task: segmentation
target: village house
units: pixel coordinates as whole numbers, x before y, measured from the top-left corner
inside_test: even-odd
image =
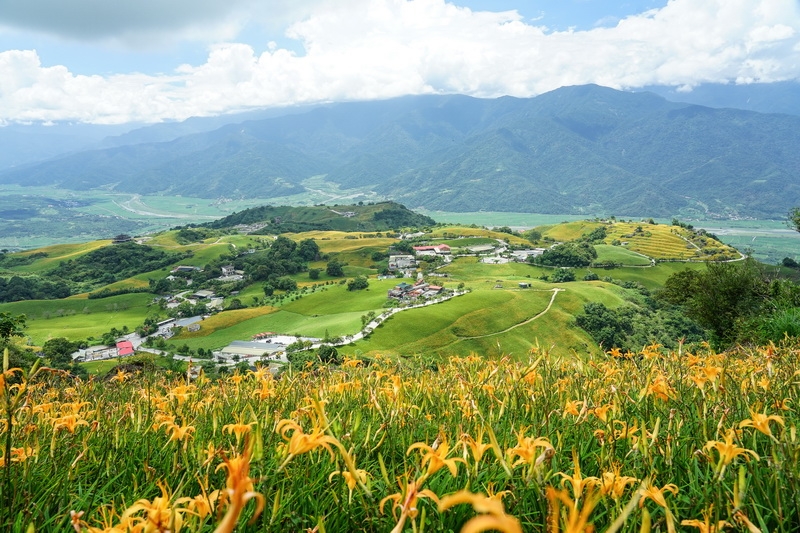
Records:
[[[131,355],[134,353],[134,348],[132,342],[128,341],[121,341],[116,343],[117,356],[120,357]]]
[[[404,282],[399,284],[392,289],[388,291],[387,296],[392,299],[403,300],[411,300],[419,298],[429,299],[439,294],[443,291],[443,287],[439,286],[431,285],[421,280],[413,285]]]
[[[516,262],[527,262],[529,257],[536,257],[543,254],[545,250],[543,247],[534,249],[514,250],[510,252],[511,259]]]
[[[238,270],[237,271],[233,265],[226,265],[221,267],[221,271],[222,275],[216,279],[222,281],[236,281],[244,279],[244,271]]]
[[[416,267],[416,261],[414,255],[389,255],[388,269],[389,271],[404,270]]]
[[[445,244],[440,244],[438,245],[414,246],[413,248],[415,253],[418,257],[421,256],[426,256],[449,255],[451,252],[451,247]]]

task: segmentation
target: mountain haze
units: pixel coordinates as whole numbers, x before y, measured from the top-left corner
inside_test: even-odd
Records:
[[[704,214],[709,216],[779,218],[800,201],[797,173],[800,168],[800,117],[670,102],[652,93],[632,93],[592,85],[561,88],[534,98],[477,99],[464,96],[413,96],[384,101],[341,103],[286,115],[226,125],[215,130],[183,136],[167,142],[149,142],[83,152],[0,174],[0,182],[33,185],[52,185],[79,190],[110,186],[122,192],[179,194],[203,197],[232,196],[278,198],[304,191],[303,180],[318,174],[346,189],[367,188],[409,206],[448,211],[501,211],[661,216]]]

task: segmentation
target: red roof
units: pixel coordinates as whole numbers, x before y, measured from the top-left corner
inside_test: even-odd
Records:
[[[129,341],[121,341],[116,344],[117,351],[117,355],[120,356],[132,355],[134,352],[133,344]]]

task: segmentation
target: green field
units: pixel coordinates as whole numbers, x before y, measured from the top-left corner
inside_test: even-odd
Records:
[[[647,257],[619,246],[603,245],[594,245],[598,255],[597,262],[612,262],[626,266],[650,266],[651,260]]]
[[[598,261],[625,265],[616,269],[575,268],[577,283],[553,284],[540,281],[553,273],[553,269],[523,263],[485,264],[472,257],[459,258],[437,271],[450,277],[430,279],[451,289],[462,283],[473,292],[445,303],[400,313],[383,324],[367,339],[342,349],[347,352],[444,355],[449,352],[464,354],[475,351],[523,354],[538,342],[556,346],[564,352],[595,350],[583,331],[573,326],[573,317],[588,301],[601,301],[614,308],[625,300],[624,290],[611,282],[635,281],[650,289],[658,289],[670,275],[686,268],[704,268],[702,262],[659,262],[653,266],[643,252],[664,257],[685,254],[687,243],[673,226],[644,224],[642,233],[628,238],[628,246],[597,245]],[[362,328],[361,316],[370,311],[380,313],[387,302],[386,292],[400,281],[396,279],[377,281],[373,253],[385,253],[395,239],[365,233],[326,232],[292,234],[296,241],[314,237],[322,252],[346,264],[344,278],[332,278],[325,273],[326,259],[310,263],[308,267],[321,269],[319,279],[312,281],[306,271],[291,276],[308,292],[268,302],[278,307],[262,307],[222,313],[212,318],[200,332],[179,336],[172,342],[192,348],[217,349],[264,331],[317,337],[354,335]],[[27,334],[32,344],[41,344],[49,338],[63,336],[73,340],[97,338],[112,328],[134,330],[151,313],[158,313],[150,294],[138,293],[92,300],[75,296],[64,300],[19,302],[0,305],[0,311],[28,316]],[[272,237],[222,235],[184,246],[177,243],[174,230],[154,236],[148,243],[175,251],[193,250],[193,256],[179,262],[202,267],[227,252],[262,246]],[[14,269],[20,273],[36,274],[53,267],[60,260],[76,257],[108,242],[96,241],[91,243],[53,246],[45,251],[48,256]],[[452,246],[485,244],[507,235],[480,228],[447,226],[434,231],[435,242],[448,242]],[[554,238],[577,238],[600,225],[595,221],[577,221],[547,228]],[[147,287],[149,279],[159,279],[169,275],[170,266],[156,271],[140,274],[107,286],[111,290]],[[263,281],[240,288],[237,295],[225,299],[226,306],[236,297],[244,305],[263,305]],[[371,276],[368,290],[351,292],[341,282],[358,275]],[[639,224],[618,222],[610,226],[609,240],[635,230]],[[555,286],[561,289],[548,313],[531,322],[525,323],[547,306]],[[602,281],[581,282],[590,271]],[[532,290],[519,289],[520,282],[532,283]]]
[[[23,314],[27,317],[25,333],[34,345],[40,345],[50,338],[65,337],[71,340],[82,340],[91,337],[97,338],[114,327],[120,329],[126,325],[131,331],[141,324],[150,311],[153,295],[145,293],[135,293],[100,299],[70,298],[59,300],[48,300],[28,301],[0,304],[0,312],[6,312],[14,315]]]

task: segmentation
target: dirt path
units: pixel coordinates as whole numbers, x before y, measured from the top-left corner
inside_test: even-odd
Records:
[[[527,324],[539,318],[548,312],[552,306],[558,293],[567,289],[555,288],[551,290],[553,293],[549,302],[545,309],[536,315],[510,327],[500,331],[478,336],[463,337],[459,337],[459,341],[464,340],[470,340],[490,337],[496,335],[502,334]]]

